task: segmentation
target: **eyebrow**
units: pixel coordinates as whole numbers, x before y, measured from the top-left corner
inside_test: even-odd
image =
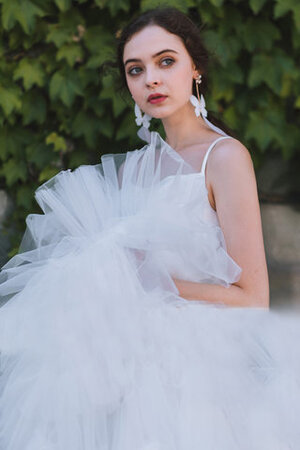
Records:
[[[179,53],[174,50],[170,49],[165,49],[163,50],[162,50],[152,56],[152,58],[154,58],[164,53],[169,52],[174,53],[178,54],[176,53]],[[141,60],[136,58],[131,58],[133,59],[128,59],[124,64],[125,67],[128,63],[133,62],[141,62]]]

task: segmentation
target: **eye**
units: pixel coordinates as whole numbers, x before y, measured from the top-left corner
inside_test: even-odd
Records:
[[[175,62],[173,58],[168,57],[161,60],[161,65],[166,66],[172,65]]]
[[[137,66],[133,66],[135,67],[130,68],[127,73],[130,75],[137,75],[143,70],[139,67]]]

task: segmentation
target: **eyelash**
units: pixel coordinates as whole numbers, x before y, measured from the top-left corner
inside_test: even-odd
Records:
[[[127,73],[132,76],[136,76],[140,74],[142,70],[140,67],[136,66],[129,69]],[[166,61],[171,61],[171,62],[165,65],[164,66],[164,67],[168,67],[172,65],[175,61],[174,59],[169,57],[165,57],[160,61],[160,65],[161,64]],[[137,73],[133,73],[134,69],[135,71],[136,69],[140,69],[141,70]]]

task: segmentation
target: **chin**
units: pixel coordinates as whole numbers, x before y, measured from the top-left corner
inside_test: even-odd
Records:
[[[174,111],[165,111],[157,109],[156,111],[151,111],[147,112],[147,114],[156,119],[164,119],[174,114]]]

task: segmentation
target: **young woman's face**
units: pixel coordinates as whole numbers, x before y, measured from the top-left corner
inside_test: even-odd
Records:
[[[146,27],[132,36],[132,38],[125,44],[123,59],[128,87],[134,100],[144,112],[153,117],[164,119],[178,111],[188,103],[192,90],[193,78],[196,78],[198,73],[193,62],[182,41],[177,35],[170,33],[163,28],[155,25],[151,25]]]

